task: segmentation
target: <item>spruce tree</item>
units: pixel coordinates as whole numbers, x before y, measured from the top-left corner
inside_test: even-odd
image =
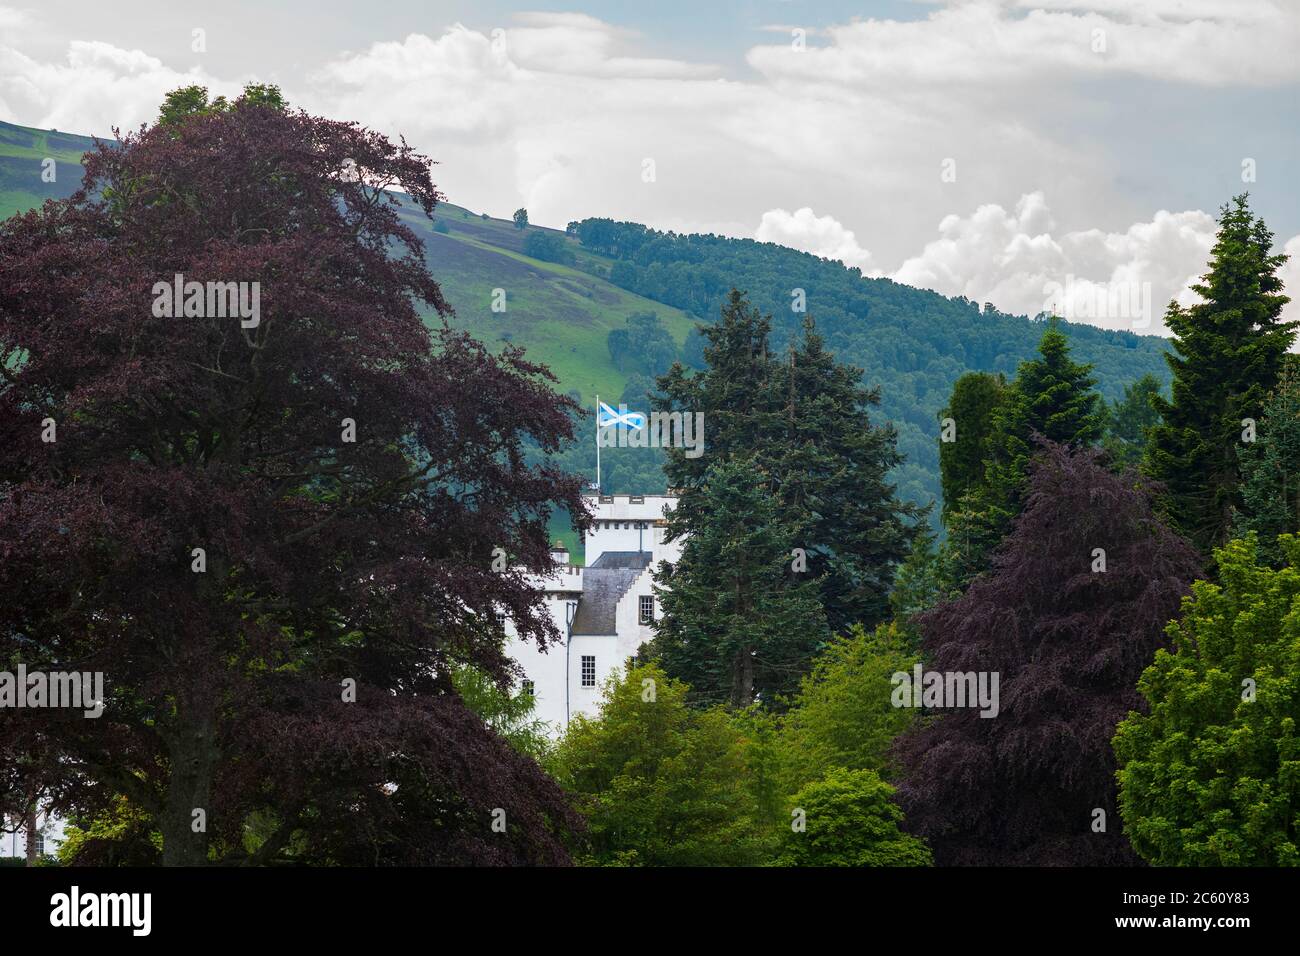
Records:
[[[669,449],[664,466],[668,486],[679,493],[680,499],[674,514],[678,528],[687,528],[696,518],[700,491],[709,468],[716,463],[750,455],[765,441],[771,440],[776,403],[772,395],[773,361],[769,351],[770,320],[749,304],[743,293],[733,289],[717,323],[699,328],[706,342],[704,349],[705,369],[692,375],[679,363],[658,379],[659,395],[651,398],[655,410],[704,414],[705,453],[692,459],[681,449]]]
[[[1087,447],[1097,442],[1102,436],[1104,418],[1089,366],[1071,360],[1068,339],[1053,320],[1043,334],[1039,347],[1040,358],[1021,362],[1016,377],[992,412],[991,430],[985,442],[986,457],[984,479],[950,508],[944,559],[948,587],[959,589],[988,567],[989,557],[1004,538],[1023,507],[1028,469],[1038,438],[1068,447]]]
[[[699,491],[698,510],[702,520],[691,529],[678,562],[657,577],[663,612],[651,650],[671,676],[692,685],[692,702],[746,707],[759,698],[773,703],[778,695],[793,694],[812,657],[830,638],[818,596],[819,580],[793,570],[791,535],[778,505],[767,489],[768,479],[754,461],[734,460],[710,468]]]
[[[1203,301],[1185,308],[1171,301],[1164,322],[1173,333],[1174,352],[1165,354],[1173,373],[1172,400],[1157,396],[1153,401],[1162,421],[1151,430],[1145,471],[1165,486],[1165,506],[1172,523],[1205,554],[1225,542],[1231,532],[1234,507],[1240,505],[1238,452],[1246,419],[1259,419],[1267,396],[1276,384],[1280,362],[1294,340],[1296,323],[1279,318],[1287,301],[1277,271],[1288,257],[1272,253],[1273,235],[1251,211],[1245,193],[1223,207],[1208,272],[1193,289]]]
[[[1255,441],[1243,444],[1238,451],[1242,476],[1241,505],[1234,515],[1234,537],[1244,537],[1253,530],[1258,536],[1258,553],[1263,560],[1274,567],[1281,567],[1285,558],[1278,542],[1278,535],[1300,531],[1300,371],[1294,356],[1288,356],[1276,387],[1265,406]]]
[[[770,320],[751,306],[741,292],[733,291],[716,325],[703,328],[705,369],[692,374],[679,364],[659,379],[660,395],[652,401],[656,410],[704,413],[705,454],[692,459],[681,449],[670,449],[664,467],[669,484],[681,497],[668,523],[673,537],[694,534],[714,519],[703,510],[705,477],[712,466],[737,461],[750,462],[796,547],[802,550],[807,563],[801,577],[820,579],[818,594],[832,629],[840,632],[859,622],[872,627],[889,616],[888,597],[895,568],[907,558],[921,510],[899,500],[888,473],[900,463],[893,426],[873,424],[867,412],[879,404],[879,392],[862,386],[862,370],[836,362],[809,319],[782,362],[769,354]],[[695,685],[697,681],[683,674],[673,674]]]
[[[1013,516],[1021,511],[1028,467],[1034,452],[1034,436],[1038,435],[1054,443],[1072,447],[1083,447],[1096,443],[1102,437],[1104,420],[1090,365],[1078,364],[1071,359],[1068,339],[1053,320],[1045,331],[1039,345],[1039,358],[1020,363],[1015,381],[1006,398],[994,411],[993,431],[989,439],[990,461],[986,470],[986,484],[989,500]]]
[[[784,392],[778,413],[781,431],[755,449],[766,470],[776,478],[774,493],[789,522],[794,544],[807,550],[807,576],[821,579],[821,600],[831,628],[839,634],[857,623],[873,627],[890,616],[889,596],[896,568],[908,558],[922,510],[900,501],[888,475],[902,460],[896,449],[897,432],[891,424],[873,425],[866,412],[880,403],[879,389],[867,389],[861,384],[862,370],[839,363],[826,349],[810,318],[805,318],[802,339],[788,351],[787,361],[776,377],[773,392]]]

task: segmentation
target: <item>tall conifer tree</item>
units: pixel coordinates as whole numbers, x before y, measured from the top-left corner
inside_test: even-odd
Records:
[[[921,510],[899,500],[888,473],[903,461],[896,449],[897,432],[891,424],[874,425],[866,411],[880,404],[879,390],[862,387],[862,370],[836,362],[810,318],[805,318],[801,340],[791,348],[773,386],[782,400],[778,414],[782,430],[756,449],[776,481],[775,494],[790,523],[794,545],[807,549],[807,575],[821,580],[820,595],[831,628],[842,633],[857,623],[873,626],[889,617],[889,595],[896,568],[908,558]]]
[[[1251,212],[1245,193],[1223,207],[1208,272],[1193,289],[1203,301],[1186,308],[1171,302],[1164,321],[1173,334],[1174,351],[1165,355],[1173,372],[1172,401],[1156,395],[1153,401],[1163,420],[1151,430],[1145,470],[1165,486],[1165,506],[1174,525],[1206,554],[1229,538],[1235,506],[1239,505],[1240,464],[1238,459],[1245,419],[1259,419],[1268,394],[1276,384],[1280,362],[1294,340],[1296,323],[1281,321],[1282,308],[1289,301],[1276,272],[1288,257],[1272,253],[1273,235]]]
[[[879,392],[862,386],[862,370],[836,362],[809,319],[783,362],[770,355],[768,343],[770,320],[751,307],[743,294],[733,290],[717,324],[703,328],[705,369],[691,375],[679,364],[659,380],[660,395],[653,401],[656,410],[704,413],[705,453],[690,459],[682,449],[670,449],[665,466],[668,484],[682,495],[669,523],[674,536],[698,533],[714,519],[705,512],[703,491],[709,468],[722,463],[746,461],[773,502],[793,548],[802,548],[801,579],[820,579],[818,595],[833,631],[844,631],[856,622],[872,626],[888,616],[888,595],[895,569],[909,555],[919,509],[900,501],[887,475],[900,461],[893,427],[872,424],[867,411],[879,403]],[[696,679],[675,673],[698,687]]]

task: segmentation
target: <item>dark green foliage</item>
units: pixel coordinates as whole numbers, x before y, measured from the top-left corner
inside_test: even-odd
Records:
[[[957,502],[946,502],[948,539],[944,555],[946,586],[959,589],[988,567],[990,555],[1006,536],[1023,507],[1029,463],[1038,437],[1068,447],[1086,447],[1101,439],[1104,419],[1089,366],[1074,362],[1070,356],[1070,342],[1054,322],[1042,334],[1038,358],[1021,363],[1015,380],[1002,391],[1000,401],[993,407],[991,427],[984,444],[986,458],[983,481],[970,487]]]
[[[571,264],[575,256],[563,236],[555,232],[537,229],[530,232],[524,242],[523,247],[524,254],[542,261],[564,264]]]
[[[790,531],[767,488],[767,480],[755,462],[735,459],[717,464],[707,472],[693,505],[699,519],[692,525],[679,562],[656,577],[664,614],[651,647],[669,674],[692,685],[692,701],[746,707],[757,699],[770,701],[793,692],[811,657],[830,637],[818,596],[819,581],[809,575],[798,576],[792,569]]]
[[[512,218],[516,229],[523,230],[528,226],[528,214],[526,209],[521,207],[515,211]]]
[[[626,328],[616,328],[610,331],[607,337],[607,347],[612,360],[620,371],[640,371],[654,378],[667,373],[677,359],[677,347],[670,333],[661,324],[656,314],[652,312],[638,312],[627,317]]]
[[[1282,307],[1287,303],[1277,271],[1287,257],[1272,254],[1273,234],[1251,212],[1245,194],[1223,207],[1208,273],[1193,287],[1203,302],[1186,308],[1171,302],[1164,321],[1173,333],[1174,352],[1166,355],[1173,377],[1171,402],[1158,395],[1152,400],[1162,419],[1150,432],[1146,471],[1166,487],[1165,502],[1171,522],[1205,554],[1225,542],[1231,530],[1233,509],[1240,506],[1238,456],[1244,419],[1258,419],[1277,378],[1281,360],[1294,340],[1296,323],[1281,321]]]
[[[1012,386],[994,412],[994,421],[989,443],[990,462],[985,483],[992,501],[1013,515],[1018,514],[1023,502],[1028,466],[1034,451],[1035,435],[1068,447],[1085,447],[1101,440],[1104,420],[1090,367],[1071,360],[1069,340],[1054,323],[1044,333],[1039,345],[1039,358],[1022,363]]]
[[[1161,383],[1154,375],[1148,374],[1129,385],[1125,386],[1123,398],[1107,407],[1106,434],[1103,444],[1118,466],[1138,466],[1145,456],[1149,430],[1160,422],[1160,417],[1151,399],[1161,393]]]
[[[916,527],[922,523],[923,511],[900,501],[888,477],[903,460],[896,449],[896,429],[871,423],[867,410],[879,405],[881,391],[862,387],[861,370],[835,361],[808,318],[801,338],[773,377],[777,430],[760,446],[770,473],[779,479],[773,489],[791,526],[795,544],[807,550],[809,574],[821,579],[822,603],[833,631],[843,632],[856,623],[872,627],[889,616],[889,594],[896,568],[909,556]]]
[[[889,599],[894,622],[910,648],[915,648],[920,640],[915,621],[918,615],[942,602],[956,597],[958,592],[950,577],[948,546],[936,550],[935,536],[922,525],[913,544],[912,552],[897,570]]]
[[[909,555],[919,509],[901,503],[886,476],[900,463],[894,429],[873,424],[867,410],[879,403],[879,392],[862,387],[860,370],[836,362],[809,321],[782,361],[768,352],[769,319],[750,306],[742,293],[734,292],[718,323],[702,328],[706,369],[692,374],[679,364],[659,380],[662,396],[655,401],[655,409],[704,413],[707,451],[700,458],[689,458],[679,449],[670,450],[664,467],[669,486],[680,490],[682,498],[669,523],[674,534],[693,533],[713,520],[702,503],[708,468],[719,462],[743,461],[777,507],[792,548],[800,548],[807,564],[802,576],[819,580],[820,599],[832,631],[842,632],[856,622],[872,627],[888,614],[888,595],[895,567]]]
[[[600,253],[618,258],[626,257],[635,253],[653,231],[649,230],[644,226],[636,223],[618,223],[606,218],[590,218],[571,225],[580,243],[585,247]]]
[[[1294,611],[1300,598],[1300,540],[1288,535],[1280,542],[1285,561],[1278,571],[1260,562],[1253,537],[1236,540],[1214,554],[1221,584],[1196,581],[1179,620],[1167,626],[1173,649],[1159,651],[1137,686],[1150,714],[1131,712],[1114,736],[1123,823],[1136,852],[1157,866],[1300,866],[1300,787],[1300,736],[1296,735],[1300,706],[1300,620]]]
[[[1240,488],[1241,504],[1235,515],[1234,534],[1240,538],[1253,531],[1258,534],[1258,553],[1265,562],[1275,567],[1281,566],[1285,558],[1277,540],[1279,535],[1300,531],[1300,369],[1294,356],[1288,356],[1276,387],[1265,405],[1254,442],[1243,442],[1239,450],[1242,483]]]

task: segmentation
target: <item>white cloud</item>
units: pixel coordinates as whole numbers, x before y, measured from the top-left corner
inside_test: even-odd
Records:
[[[872,271],[872,257],[870,252],[859,245],[853,231],[847,229],[831,215],[817,217],[811,208],[803,207],[791,213],[779,208],[766,211],[753,237],[758,241],[776,243],[829,259],[841,261],[847,266],[860,268],[866,275]]]
[[[1282,251],[1290,257],[1288,261],[1279,271],[1286,292],[1292,300],[1283,309],[1282,318],[1288,321],[1300,321],[1300,234],[1285,243]],[[1300,350],[1300,342],[1297,342],[1296,350]]]
[[[0,46],[0,119],[25,125],[106,136],[114,124],[126,129],[155,119],[164,94],[175,88],[196,83],[208,86],[213,93],[237,94],[240,83],[223,82],[197,71],[182,73],[165,66],[160,60],[140,50],[125,50],[100,41],[70,41],[65,63],[40,63],[12,47]]]
[[[1300,12],[1292,0],[1078,0],[956,0],[921,20],[899,21],[869,19],[827,29],[831,44],[794,54],[789,45],[757,47],[749,53],[749,63],[773,80],[868,87],[883,83],[894,90],[905,84],[923,90],[954,83],[988,84],[1037,77],[1067,79],[1073,75],[1142,76],[1208,86],[1280,84],[1300,79],[1300,59],[1293,55],[1300,38]]]
[[[927,243],[921,253],[907,259],[890,277],[897,281],[952,296],[962,295],[978,302],[990,301],[1004,312],[1033,315],[1050,310],[1071,319],[1112,328],[1167,335],[1161,320],[1167,303],[1174,299],[1187,306],[1199,299],[1190,288],[1206,271],[1217,228],[1214,217],[1202,211],[1157,212],[1151,220],[1134,224],[1122,232],[1057,230],[1042,192],[1024,194],[1011,212],[996,204],[983,205],[969,216],[949,215],[939,224],[939,238]],[[1300,267],[1293,258],[1283,274],[1287,287],[1300,289]],[[1286,253],[1300,253],[1300,236],[1286,244]],[[1300,318],[1300,306],[1288,305],[1289,318]]]
[[[520,14],[500,33],[455,25],[433,35],[418,33],[327,57],[324,67],[283,82],[288,100],[314,112],[350,119],[405,139],[438,161],[434,179],[453,202],[503,216],[523,204],[535,223],[557,226],[591,214],[636,220],[661,228],[750,236],[760,215],[759,236],[1012,311],[1035,312],[1050,298],[1043,285],[1076,277],[1071,289],[1084,301],[1105,284],[1150,281],[1157,324],[1166,299],[1181,292],[1203,263],[1213,223],[1203,212],[1159,213],[1133,226],[1153,209],[1175,207],[1221,163],[1236,177],[1238,159],[1197,152],[1207,118],[1200,99],[1214,86],[1224,124],[1264,86],[1298,82],[1300,2],[1264,0],[950,0],[917,21],[865,20],[807,31],[818,43],[796,53],[786,36],[749,50],[752,77],[725,79],[713,64],[639,56],[639,36],[583,13]],[[149,52],[81,40],[44,59],[8,30],[0,41],[0,119],[98,134],[152,119],[164,92],[193,81],[230,96],[243,82],[229,75],[179,71]],[[1158,87],[1164,109],[1134,116],[1131,102]],[[1297,134],[1281,126],[1279,154],[1284,158]],[[1092,52],[1092,29],[1105,30],[1106,53]],[[948,159],[955,161],[956,181],[940,179]],[[1107,116],[1130,115],[1128,125],[1106,126]]]

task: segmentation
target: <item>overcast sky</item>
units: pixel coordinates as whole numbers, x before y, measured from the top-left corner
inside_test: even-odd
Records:
[[[538,4],[427,1],[161,3],[0,0],[0,120],[94,135],[152,120],[165,91],[195,81],[230,95],[251,79],[279,83],[294,106],[402,135],[439,162],[434,179],[451,201],[501,217],[524,205],[535,223],[556,226],[591,215],[636,220],[664,230],[707,231],[781,242],[909,283],[1031,314],[1041,311],[1051,282],[1086,290],[1149,282],[1158,315],[1204,269],[1218,205],[1244,189],[1295,260],[1287,268],[1288,285],[1300,295],[1300,0],[822,0],[672,0]]]

